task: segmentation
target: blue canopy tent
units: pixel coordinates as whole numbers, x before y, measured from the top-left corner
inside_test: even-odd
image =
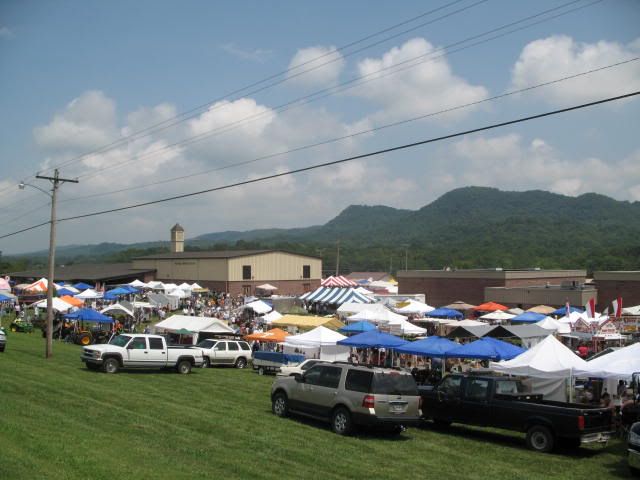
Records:
[[[463,314],[459,311],[447,308],[441,307],[443,308],[438,308],[432,311],[427,313],[428,317],[439,318],[450,318],[463,319]]]
[[[375,325],[367,321],[358,321],[360,322],[355,322],[351,324],[339,329],[339,332],[346,334],[349,333],[359,333],[376,330],[377,328]]]
[[[535,323],[544,319],[546,315],[534,312],[524,312],[510,319],[511,323]]]
[[[131,294],[139,293],[139,290],[129,285],[125,285],[121,287],[118,287],[128,291]]]
[[[87,308],[83,308],[71,313],[65,315],[64,318],[79,320],[88,322],[103,323],[114,323],[114,320],[112,318],[100,313],[95,310]]]
[[[77,294],[77,293],[71,290],[69,290],[65,288],[61,288],[57,290],[57,296],[61,297],[62,296],[73,296]]]
[[[0,302],[11,301],[13,300],[13,298],[0,294]]]
[[[396,349],[396,352],[436,358],[442,358],[449,351],[460,346],[459,344],[445,338],[437,336],[434,336],[413,342],[410,342]]]
[[[338,346],[339,345],[361,348],[389,348],[393,349],[401,346],[409,342],[402,338],[375,330],[364,332],[359,334],[337,342]]]
[[[86,289],[92,288],[92,286],[82,282],[80,282],[75,284],[74,283],[73,287],[81,291],[88,290]]]
[[[564,316],[568,315],[567,314],[566,310],[566,306],[564,307],[559,308],[551,313],[551,315]],[[568,313],[574,312],[583,313],[584,310],[577,307],[570,306],[570,312]]]
[[[508,360],[514,358],[525,351],[525,350],[505,342],[496,343],[496,339],[482,338],[475,341],[458,347],[448,351],[444,356],[448,358],[470,358],[484,360],[495,360],[493,361]]]

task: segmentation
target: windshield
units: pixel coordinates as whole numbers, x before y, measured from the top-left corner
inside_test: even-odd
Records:
[[[126,335],[120,335],[113,337],[109,342],[109,344],[114,345],[119,347],[123,347],[128,343],[131,338],[130,336]]]
[[[414,379],[411,375],[407,375],[395,373],[375,373],[372,389],[374,394],[399,395],[417,396],[418,394],[417,386]]]

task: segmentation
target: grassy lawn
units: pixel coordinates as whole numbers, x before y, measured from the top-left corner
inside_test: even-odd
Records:
[[[270,411],[269,391],[272,378],[259,376],[251,371],[226,368],[198,369],[192,375],[181,376],[174,373],[124,372],[112,375],[88,371],[79,360],[80,346],[55,343],[53,360],[43,360],[44,340],[37,334],[9,334],[7,350],[0,358],[0,479],[81,479],[148,478],[158,479],[203,478],[397,478],[513,479],[534,478],[628,478],[624,445],[617,440],[604,447],[587,447],[575,452],[536,454],[525,449],[523,435],[454,426],[443,433],[429,428],[411,429],[396,438],[373,433],[344,438],[335,435],[323,424],[305,420],[276,418]]]

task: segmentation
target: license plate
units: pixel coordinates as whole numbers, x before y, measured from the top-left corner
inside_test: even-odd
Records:
[[[390,405],[390,412],[393,413],[403,413],[404,411],[404,405],[392,405],[394,404]]]

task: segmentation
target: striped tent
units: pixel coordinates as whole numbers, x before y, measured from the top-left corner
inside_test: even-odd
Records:
[[[369,303],[372,301],[367,297],[359,293],[353,288],[332,288],[320,287],[314,291],[303,294],[300,298],[308,302],[316,302],[328,304],[334,304],[341,305],[346,302],[357,303]]]
[[[360,285],[355,282],[350,280],[343,276],[329,276],[321,282],[321,287],[357,287]]]

